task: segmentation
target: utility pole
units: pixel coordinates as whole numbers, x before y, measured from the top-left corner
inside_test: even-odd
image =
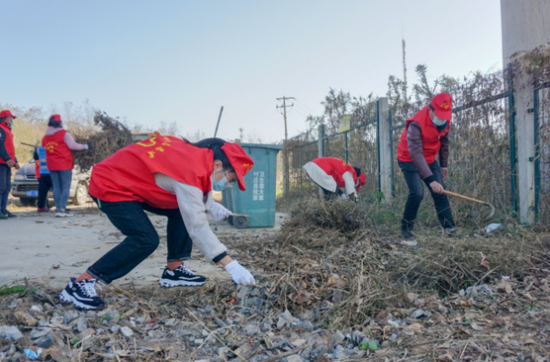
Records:
[[[243,142],[244,142],[244,128],[240,127],[242,128],[239,128],[240,134],[240,141]]]
[[[288,149],[287,144],[288,138],[287,117],[286,108],[294,106],[294,104],[287,105],[287,100],[294,100],[294,97],[287,97],[283,96],[282,98],[277,98],[278,102],[282,100],[283,104],[282,106],[276,106],[276,109],[283,108],[283,112],[285,128],[285,135],[283,153],[283,197],[287,197],[289,192],[289,164]]]
[[[406,58],[405,45],[405,41],[403,37],[402,42],[403,64],[403,78],[404,82],[403,89],[405,101],[408,103],[407,92],[407,77]]]

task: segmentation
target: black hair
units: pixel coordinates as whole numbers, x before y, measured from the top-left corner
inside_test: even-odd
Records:
[[[201,148],[207,148],[213,151],[213,156],[214,160],[218,160],[222,162],[223,169],[227,171],[234,171],[234,169],[223,150],[221,148],[226,142],[225,140],[218,138],[207,138],[209,139],[204,139],[195,143],[192,143],[186,140],[189,143],[194,146]]]
[[[430,110],[433,110],[431,111],[435,112],[435,110],[433,106],[432,106],[430,102],[429,106]]]
[[[356,173],[357,177],[359,177],[362,173],[361,169],[356,167],[353,167]]]
[[[60,121],[55,121],[53,116],[51,117],[50,118],[48,124],[49,127],[60,128],[62,128],[62,122]]]
[[[0,117],[0,123],[4,122],[7,118],[8,117]]]

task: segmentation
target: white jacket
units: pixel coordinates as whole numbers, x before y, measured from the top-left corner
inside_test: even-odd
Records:
[[[199,188],[179,182],[171,177],[160,173],[154,173],[155,183],[161,188],[168,192],[175,194],[177,199],[177,203],[183,219],[186,228],[194,244],[200,251],[208,261],[210,261],[227,250],[226,246],[220,242],[211,229],[205,213],[205,209],[210,209],[211,204],[213,203],[211,190],[205,197]]]

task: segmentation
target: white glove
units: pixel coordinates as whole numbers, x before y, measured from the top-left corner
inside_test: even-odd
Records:
[[[228,217],[228,216],[233,213],[220,204],[216,202],[212,202],[212,204],[210,207],[209,211],[212,216],[216,221],[220,221]]]
[[[345,200],[347,200],[347,196],[345,194],[341,194],[341,198]]]
[[[89,148],[88,144],[84,144],[84,149],[86,150],[90,149]]]
[[[225,266],[226,271],[230,274],[234,282],[238,284],[251,285],[255,284],[255,280],[252,274],[245,268],[239,264],[237,260],[233,260],[233,261]]]

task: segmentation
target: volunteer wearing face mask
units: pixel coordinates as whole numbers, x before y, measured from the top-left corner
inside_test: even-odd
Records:
[[[106,284],[127,274],[154,252],[159,244],[159,237],[145,211],[168,217],[167,232],[167,243],[168,251],[167,264],[158,283],[164,287],[204,285],[206,278],[190,271],[184,261],[190,258],[193,243],[198,248],[207,260],[223,265],[236,284],[255,284],[252,274],[226,253],[227,249],[210,229],[205,210],[209,210],[217,220],[230,214],[229,210],[212,201],[212,189],[223,190],[230,182],[237,182],[240,189],[245,190],[244,177],[253,166],[253,162],[239,145],[215,138],[203,140],[193,144],[179,138],[157,134],[150,139],[125,147],[93,167],[89,188],[90,194],[112,223],[125,235],[126,239],[93,264],[78,278],[72,278],[60,296],[61,300],[72,303],[80,309],[96,309],[104,307],[104,303],[95,290],[96,279]]]
[[[402,235],[405,239],[414,239],[412,231],[419,207],[423,198],[424,190],[422,182],[424,182],[430,191],[434,201],[440,223],[448,235],[452,234],[455,225],[447,196],[443,193],[444,189],[443,178],[448,178],[449,135],[448,136],[452,115],[452,100],[450,95],[446,93],[440,93],[433,98],[429,105],[425,107],[411,118],[407,120],[405,129],[402,134],[398,147],[397,155],[398,163],[403,173],[409,189],[409,193],[401,223]],[[435,159],[439,153],[439,163]]]
[[[349,165],[342,160],[331,157],[319,157],[304,165],[303,168],[307,176],[318,186],[323,190],[325,198],[328,201],[339,195],[345,199],[356,200],[360,187],[364,185],[366,180],[360,169]],[[339,189],[344,187],[345,193]]]

